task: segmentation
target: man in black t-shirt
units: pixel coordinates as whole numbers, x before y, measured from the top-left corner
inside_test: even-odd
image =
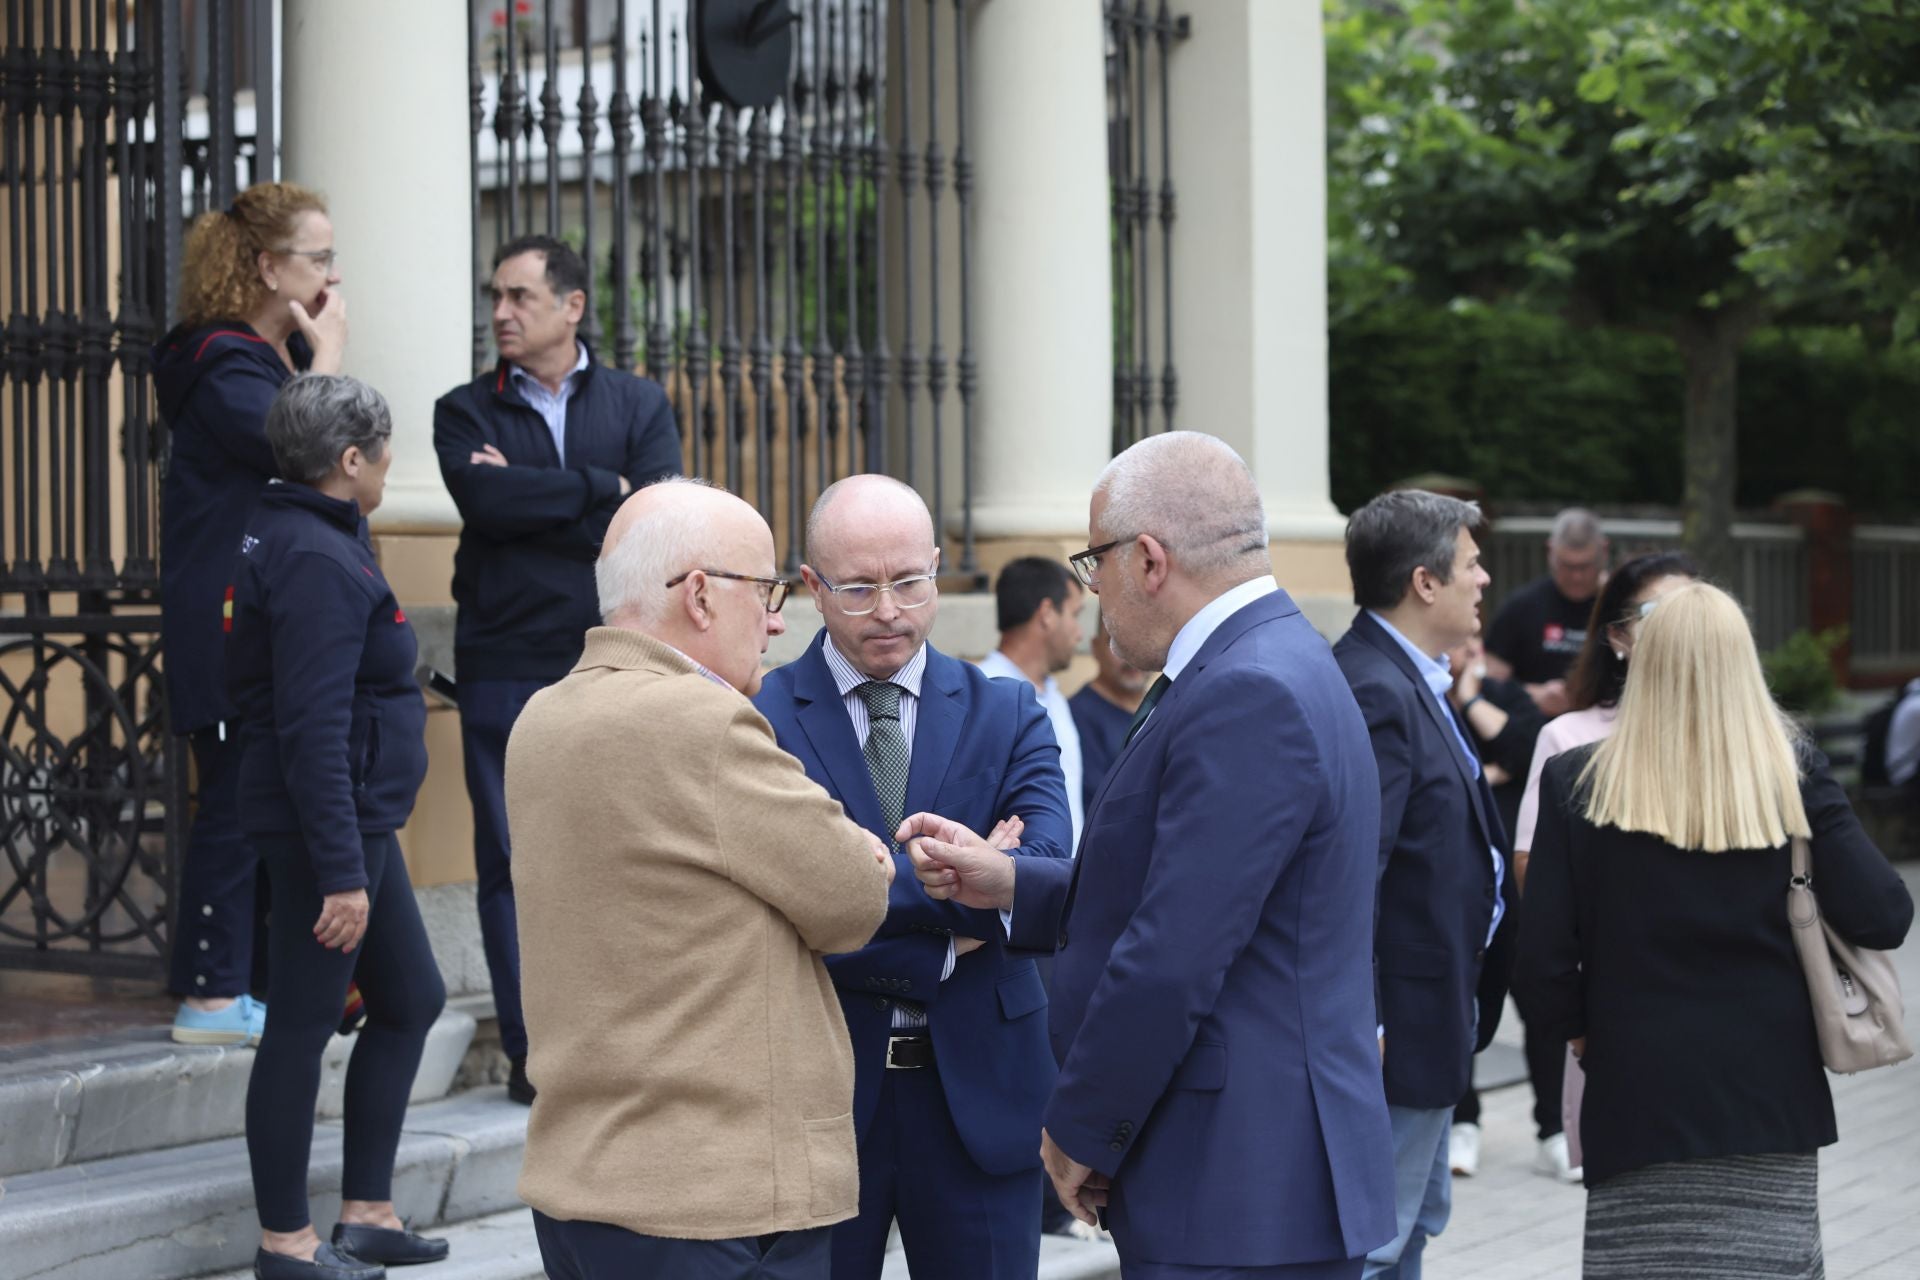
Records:
[[[1597,516],[1585,509],[1569,508],[1557,514],[1547,544],[1549,574],[1518,589],[1502,604],[1486,636],[1488,674],[1494,678],[1520,680],[1542,712],[1552,717],[1568,709],[1563,677],[1585,641],[1592,604],[1604,582],[1610,546]]]

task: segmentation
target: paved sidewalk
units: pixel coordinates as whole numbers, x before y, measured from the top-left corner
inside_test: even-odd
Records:
[[[1920,1058],[1902,1065],[1852,1077],[1831,1077],[1841,1141],[1821,1152],[1819,1193],[1828,1280],[1915,1280],[1920,1277]],[[1452,1225],[1426,1249],[1425,1273],[1429,1280],[1540,1280],[1579,1276],[1586,1193],[1533,1172],[1532,1092],[1524,1083],[1483,1093],[1483,1146],[1479,1173],[1471,1179],[1455,1178]],[[1920,1016],[1920,940],[1912,938],[1897,956],[1913,1031]],[[1518,1044],[1518,1025],[1510,1007],[1495,1043]],[[1901,870],[1911,890],[1920,898],[1920,865],[1904,864]]]

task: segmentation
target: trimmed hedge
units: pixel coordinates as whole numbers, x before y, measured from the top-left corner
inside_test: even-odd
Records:
[[[1555,503],[1675,505],[1681,497],[1682,368],[1673,342],[1657,334],[1578,326],[1534,312],[1472,304],[1445,309],[1396,301],[1337,322],[1330,332],[1331,473],[1334,501],[1348,511],[1397,480],[1429,470],[1472,478],[1495,500]],[[1739,506],[1762,509],[1783,491],[1811,487],[1838,491],[1862,516],[1911,517],[1920,509],[1920,360],[1871,349],[1858,334],[1833,328],[1763,331],[1744,350],[1740,372]]]

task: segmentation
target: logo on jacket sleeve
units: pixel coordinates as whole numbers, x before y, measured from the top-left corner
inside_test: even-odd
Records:
[[[225,590],[222,611],[222,627],[223,633],[231,633],[233,626],[235,588],[230,584]]]

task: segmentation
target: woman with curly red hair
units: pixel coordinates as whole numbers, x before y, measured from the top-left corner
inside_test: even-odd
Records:
[[[155,348],[155,383],[170,448],[162,495],[162,624],[172,728],[190,739],[198,776],[198,805],[181,873],[169,987],[184,998],[172,1029],[175,1041],[218,1045],[259,1042],[265,1009],[247,993],[254,949],[256,857],[239,829],[234,771],[238,727],[226,689],[223,649],[224,610],[235,556],[261,489],[277,472],[264,430],[267,409],[282,385],[300,371],[339,373],[347,340],[346,305],[325,200],[315,191],[287,182],[250,186],[229,208],[200,216],[186,237],[180,293],[181,321]]]

